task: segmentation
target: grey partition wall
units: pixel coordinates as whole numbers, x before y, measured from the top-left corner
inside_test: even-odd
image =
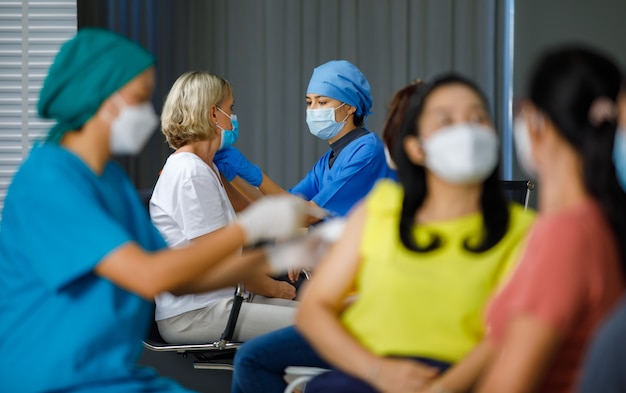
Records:
[[[235,91],[235,110],[239,117],[240,135],[237,146],[285,189],[293,186],[328,148],[327,144],[309,134],[305,121],[305,101],[306,87],[314,67],[331,59],[346,59],[358,66],[370,81],[374,105],[366,126],[380,135],[390,99],[394,92],[416,78],[426,79],[442,72],[453,70],[472,78],[485,90],[492,104],[492,113],[497,114],[500,44],[497,40],[503,6],[496,0],[306,0],[260,0],[163,1],[79,0],[79,15],[82,25],[102,25],[135,38],[155,52],[158,58],[158,88],[155,103],[159,112],[165,95],[176,77],[188,70],[199,69],[210,71],[231,81]],[[159,169],[170,151],[161,135],[155,135],[143,155],[125,163],[139,187],[149,187],[154,183]]]

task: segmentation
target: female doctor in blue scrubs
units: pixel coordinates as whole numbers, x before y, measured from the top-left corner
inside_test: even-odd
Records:
[[[372,100],[368,81],[359,69],[353,64],[345,60],[333,60],[316,67],[313,72],[306,91],[306,121],[310,132],[316,137],[328,141],[330,148],[299,183],[288,191],[293,194],[300,196],[311,204],[321,207],[336,215],[345,216],[353,205],[369,192],[378,179],[389,177],[396,178],[395,173],[386,163],[383,142],[376,134],[365,128],[366,119],[371,112]],[[257,166],[253,165],[233,146],[216,152],[215,163],[229,182],[237,175],[258,187],[265,195],[284,191],[276,189],[275,185]],[[315,223],[320,218],[310,217],[309,224]]]
[[[244,245],[274,237],[291,235],[302,225],[304,204],[300,199],[292,197],[265,198],[245,210],[234,223],[184,249],[170,250],[152,224],[130,180],[111,159],[111,154],[137,154],[157,125],[157,118],[149,101],[154,89],[154,58],[137,44],[105,30],[85,28],[61,47],[41,90],[38,108],[40,116],[58,121],[45,142],[35,146],[14,177],[5,201],[0,233],[0,392],[70,391],[75,392],[180,392],[186,390],[170,380],[158,377],[153,371],[136,365],[152,314],[151,299],[164,290],[180,294],[204,291],[231,284],[248,275],[270,270],[260,250],[240,257],[226,258]]]
[[[376,135],[365,128],[365,121],[370,112],[372,102],[369,83],[359,69],[350,62],[343,60],[334,60],[315,68],[307,88],[306,101],[307,110],[306,119],[309,130],[316,137],[328,141],[331,150],[322,156],[309,172],[296,186],[288,191],[293,194],[302,196],[313,203],[339,215],[344,216],[356,202],[367,194],[379,178],[392,176],[392,172],[386,163],[383,141]]]

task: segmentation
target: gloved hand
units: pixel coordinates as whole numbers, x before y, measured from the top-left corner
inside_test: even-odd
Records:
[[[214,157],[214,162],[220,171],[229,182],[237,175],[244,179],[249,183],[257,187],[262,183],[262,172],[259,167],[251,163],[237,148],[230,146],[217,151]]]
[[[246,234],[246,239],[245,243],[248,245],[257,243],[264,240],[288,237],[298,232],[304,224],[307,210],[307,204],[304,200],[288,194],[274,196],[270,196],[259,199],[239,214],[237,221],[239,225],[243,228]]]
[[[344,231],[345,225],[345,219],[334,219],[325,223],[318,225],[307,234],[275,245],[265,247],[268,262],[270,265],[272,273],[279,274],[286,272],[290,269],[296,268],[305,269],[312,269],[326,253],[332,244],[336,242]]]

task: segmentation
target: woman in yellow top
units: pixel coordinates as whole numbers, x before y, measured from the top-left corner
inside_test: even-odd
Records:
[[[336,368],[313,379],[307,386],[307,392],[340,392],[409,391],[418,388],[440,371],[464,357],[485,335],[482,315],[488,300],[514,262],[533,219],[520,205],[507,203],[499,187],[498,138],[487,110],[488,104],[482,92],[471,82],[452,73],[419,86],[411,101],[393,154],[401,184],[382,180],[364,201],[350,214],[344,234],[318,267],[314,278],[307,289],[297,316],[297,327],[320,354]],[[346,299],[355,289],[358,294],[354,302],[346,307]]]

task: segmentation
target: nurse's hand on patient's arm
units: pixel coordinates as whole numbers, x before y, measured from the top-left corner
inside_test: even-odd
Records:
[[[263,174],[259,167],[251,163],[237,148],[230,146],[217,151],[214,157],[214,162],[220,171],[230,183],[236,176],[239,176],[255,187],[259,187],[263,180]]]
[[[301,199],[288,194],[285,195],[264,197],[250,206],[239,214],[236,223],[243,228],[246,235],[246,244],[253,245],[261,241],[274,239],[287,238],[299,232],[308,210],[306,203]]]
[[[341,235],[345,228],[345,219],[335,219],[322,224],[310,230],[307,234],[268,246],[264,247],[267,257],[269,263],[273,273],[280,274],[296,269],[312,270]]]
[[[306,219],[306,223],[305,226],[309,226],[313,224],[317,223],[323,219],[328,215],[327,211],[312,201],[307,201],[309,208],[308,215]]]

